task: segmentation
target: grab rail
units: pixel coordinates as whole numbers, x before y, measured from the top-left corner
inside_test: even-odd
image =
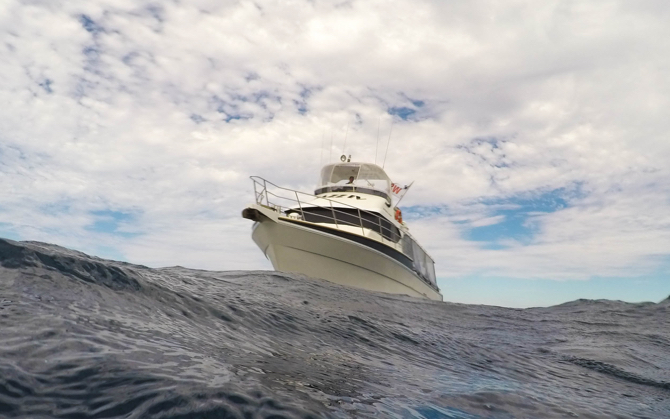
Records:
[[[341,201],[336,201],[291,189],[279,186],[259,176],[251,176],[254,186],[256,203],[275,210],[287,216],[287,211],[300,213],[302,220],[306,220],[304,204],[308,201],[320,200],[329,202],[327,207],[310,201],[308,208],[321,208],[329,212],[333,217],[326,217],[330,219],[338,230],[345,226],[361,228],[361,232],[365,235],[365,229],[373,230],[366,226],[368,220],[363,217],[360,208]],[[382,217],[392,226],[390,221],[379,215],[376,222],[379,226],[380,241],[395,248],[398,241],[394,241],[387,238],[396,236],[400,239],[400,233],[382,225]],[[337,207],[343,207],[352,211],[343,211]],[[348,221],[353,217],[355,221]]]

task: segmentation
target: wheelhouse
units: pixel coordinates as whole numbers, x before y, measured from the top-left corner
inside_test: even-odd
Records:
[[[374,164],[366,163],[355,163],[348,162],[344,163],[326,165],[321,171],[320,177],[314,195],[318,195],[331,192],[355,192],[384,197],[390,206],[391,200],[391,180],[381,167]]]

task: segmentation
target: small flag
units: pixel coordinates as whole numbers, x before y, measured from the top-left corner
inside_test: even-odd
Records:
[[[395,183],[391,183],[391,189],[392,195],[400,200],[404,196],[411,186],[412,186],[413,182],[408,185],[402,186],[401,186]]]

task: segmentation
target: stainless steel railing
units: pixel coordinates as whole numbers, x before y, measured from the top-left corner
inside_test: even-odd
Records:
[[[284,216],[290,217],[290,213],[297,213],[304,222],[309,218],[316,218],[321,217],[327,224],[333,224],[336,229],[343,229],[343,227],[351,227],[360,228],[362,235],[366,237],[366,229],[380,234],[378,241],[395,248],[401,236],[400,232],[393,229],[397,229],[390,221],[381,216],[371,216],[372,212],[366,211],[361,212],[360,208],[340,201],[336,201],[291,189],[281,187],[258,176],[251,176],[253,183],[256,203],[275,210]],[[317,207],[329,213],[330,217],[319,215],[306,214],[305,210],[312,211]],[[376,217],[376,225],[371,225]],[[383,224],[391,225],[391,229]],[[323,202],[328,203],[323,206]],[[398,240],[394,241],[395,236]],[[345,229],[350,232],[350,229]]]

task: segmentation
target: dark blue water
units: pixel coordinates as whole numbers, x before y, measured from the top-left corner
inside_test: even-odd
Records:
[[[0,416],[42,418],[315,418],[319,417],[462,418],[670,418],[670,302],[634,304],[612,301],[581,300],[549,308],[515,309],[421,301],[406,297],[369,293],[293,275],[262,271],[213,272],[179,268],[154,269],[96,258],[53,245],[0,240]]]

